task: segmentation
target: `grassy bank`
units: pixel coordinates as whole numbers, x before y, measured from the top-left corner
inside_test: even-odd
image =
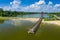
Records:
[[[0,17],[0,20],[13,20],[11,19],[20,20],[30,20],[35,21],[39,19],[40,18],[25,18],[13,17]],[[58,19],[54,18],[44,18],[44,21],[56,21]]]
[[[55,21],[57,19],[55,18],[44,18],[44,21]]]
[[[0,17],[0,20],[7,20],[16,19],[16,17]]]

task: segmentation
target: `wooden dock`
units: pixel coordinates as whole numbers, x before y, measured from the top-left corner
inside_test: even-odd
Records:
[[[59,17],[55,15],[53,16],[58,20],[60,20],[60,17]]]
[[[35,23],[31,29],[29,29],[28,34],[32,34],[36,33],[36,32],[40,26],[41,23],[43,18],[43,12],[41,12],[41,17],[36,23],[36,25]]]

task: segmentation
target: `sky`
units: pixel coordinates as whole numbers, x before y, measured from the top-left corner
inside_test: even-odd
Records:
[[[4,10],[10,10],[15,11],[19,11],[32,12],[43,12],[41,11],[46,12],[60,12],[60,0],[0,0],[0,8],[2,8]]]

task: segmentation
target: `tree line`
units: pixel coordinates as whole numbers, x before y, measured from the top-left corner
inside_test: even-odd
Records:
[[[31,14],[35,14],[39,12],[21,12],[17,11],[19,12],[15,11],[4,11],[4,10],[0,8],[0,16],[3,17],[15,17],[19,15]]]
[[[0,9],[0,16],[3,17],[15,17],[19,15],[31,14],[40,14],[40,12],[25,12],[13,11],[9,10],[11,11],[4,11],[1,7]],[[55,14],[59,16],[60,16],[60,12],[59,12],[47,13],[47,12],[44,14]]]

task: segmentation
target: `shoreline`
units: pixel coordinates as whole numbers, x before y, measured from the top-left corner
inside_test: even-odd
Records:
[[[13,20],[28,20],[34,22],[38,21],[40,19],[38,18],[19,18],[15,19],[10,19]]]
[[[0,19],[9,20],[15,20],[13,21],[18,20],[28,20],[34,22],[36,22],[40,19],[38,18],[21,18],[9,17],[0,17]],[[45,23],[58,25],[60,26],[60,21],[46,21],[42,20],[42,23],[46,24]]]
[[[46,24],[44,23],[52,24],[60,26],[60,21],[45,21],[42,23]]]
[[[40,19],[38,18],[21,18],[17,19],[11,19],[14,20],[28,20],[34,22],[36,22]],[[57,21],[46,21],[42,20],[42,23],[46,24],[45,23],[51,24],[58,25],[60,26],[60,21],[56,20]]]

